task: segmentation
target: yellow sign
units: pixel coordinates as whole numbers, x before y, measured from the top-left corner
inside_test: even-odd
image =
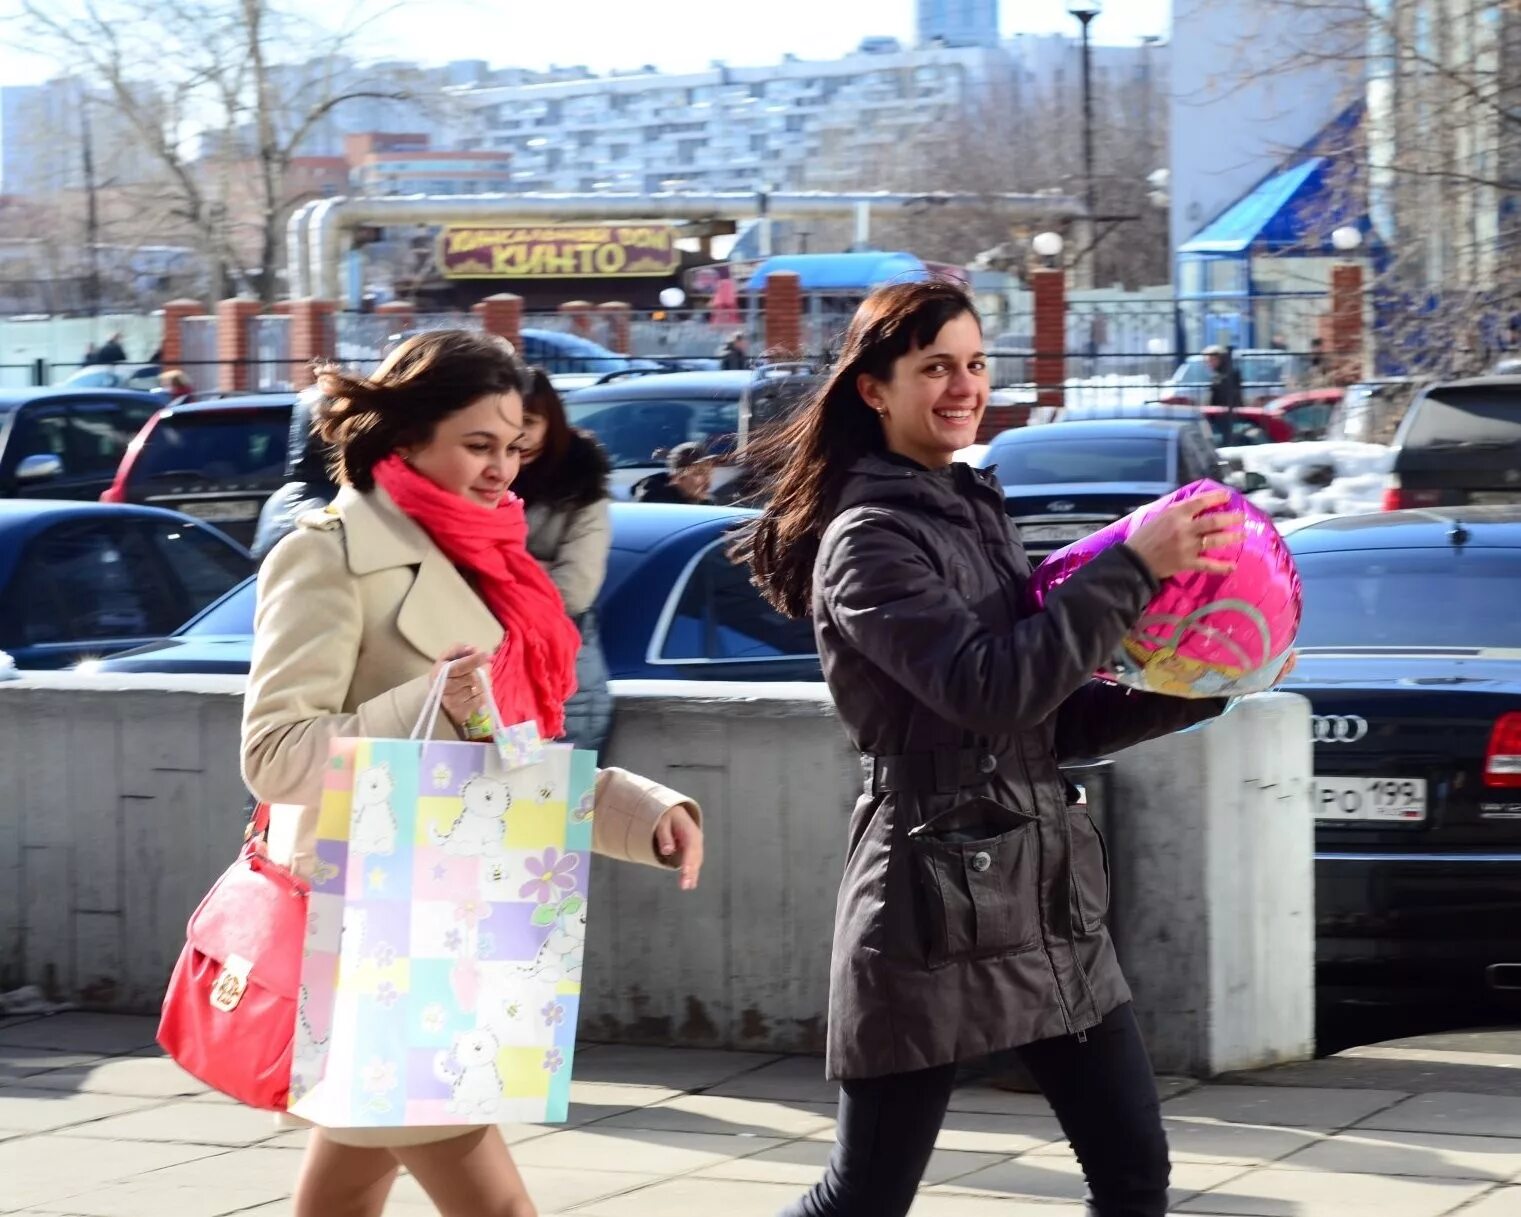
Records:
[[[669,276],[679,268],[680,256],[674,245],[674,226],[660,224],[627,225],[553,225],[490,227],[446,227],[441,235],[439,260],[445,279],[492,278],[608,278]]]

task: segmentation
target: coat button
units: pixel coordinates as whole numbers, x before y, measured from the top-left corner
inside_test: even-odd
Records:
[[[986,774],[993,774],[997,769],[998,763],[996,757],[990,754],[986,754],[979,758],[978,763],[978,768],[981,773]]]
[[[979,851],[971,857],[969,864],[972,870],[979,873],[987,871],[993,862],[989,853],[985,851]]]

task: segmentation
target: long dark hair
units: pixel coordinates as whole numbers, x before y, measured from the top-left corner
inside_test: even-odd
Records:
[[[533,461],[522,466],[512,486],[513,491],[529,506],[538,503],[575,508],[586,506],[607,496],[608,463],[594,437],[570,426],[563,400],[543,369],[528,368],[528,381],[524,397],[524,415],[544,418],[546,429],[541,450]]]
[[[847,473],[861,456],[886,449],[881,422],[859,393],[857,378],[864,373],[880,381],[890,381],[895,361],[912,349],[929,346],[947,323],[967,313],[977,318],[976,308],[963,286],[952,281],[938,279],[878,288],[859,306],[842,341],[839,357],[826,383],[785,423],[754,441],[746,460],[771,480],[771,498],[762,515],[737,536],[729,551],[733,560],[750,565],[753,582],[776,609],[793,619],[807,615],[811,607],[813,569],[823,532],[828,524]]]

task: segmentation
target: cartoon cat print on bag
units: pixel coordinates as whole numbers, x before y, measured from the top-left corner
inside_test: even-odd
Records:
[[[355,779],[350,831],[350,846],[356,853],[388,855],[395,852],[399,824],[390,802],[394,791],[394,781],[387,764],[383,763],[358,772]]]
[[[428,826],[431,842],[450,853],[463,856],[500,856],[504,851],[503,841],[507,814],[512,802],[512,795],[506,783],[491,775],[481,774],[468,779],[461,788],[461,813],[446,832],[441,833],[432,825]]]
[[[580,895],[569,895],[557,905],[539,905],[531,919],[534,925],[552,925],[552,929],[533,962],[523,969],[533,979],[557,982],[564,980],[579,982],[581,978],[586,924],[586,903]]]
[[[500,1045],[496,1035],[490,1028],[478,1027],[471,1031],[456,1033],[450,1051],[436,1053],[434,1064],[435,1077],[451,1086],[451,1096],[445,1107],[451,1113],[469,1117],[490,1117],[496,1112],[502,1095],[503,1083],[497,1064],[497,1056]]]

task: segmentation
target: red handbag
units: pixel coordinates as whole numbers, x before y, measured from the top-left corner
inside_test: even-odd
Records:
[[[270,862],[261,850],[270,808],[257,805],[239,858],[215,883],[188,922],[186,943],[173,972],[163,1004],[157,1041],[182,1068],[222,1093],[256,1108],[284,1111],[287,1105],[310,885],[287,869]]]

